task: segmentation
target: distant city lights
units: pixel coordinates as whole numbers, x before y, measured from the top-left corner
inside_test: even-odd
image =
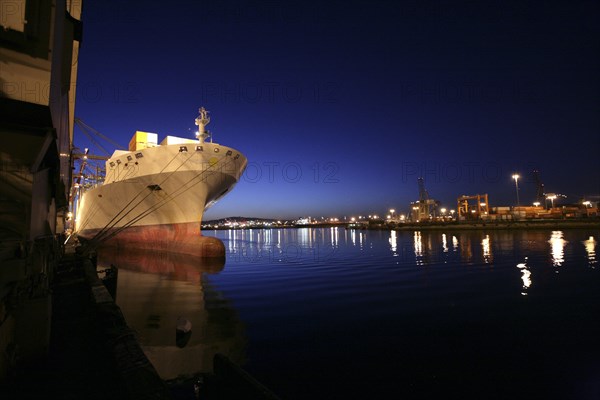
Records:
[[[317,226],[324,224],[367,228],[398,227],[403,224],[438,222],[442,223],[457,222],[465,220],[502,221],[516,221],[530,219],[548,219],[557,218],[559,213],[564,218],[590,217],[598,215],[598,206],[596,202],[582,199],[577,205],[566,205],[559,208],[554,208],[554,201],[560,198],[566,198],[566,196],[558,193],[550,193],[545,196],[546,201],[550,200],[551,208],[539,207],[543,205],[538,201],[532,202],[534,207],[522,207],[518,209],[510,207],[498,207],[490,208],[487,202],[481,201],[457,214],[456,210],[438,206],[426,216],[419,216],[421,209],[416,201],[411,203],[408,214],[402,214],[395,208],[389,208],[384,216],[380,216],[374,213],[368,214],[354,214],[354,216],[335,216],[303,217],[293,220],[246,219],[240,217],[205,223],[201,226],[205,229],[268,228],[287,227]],[[73,217],[67,215],[67,220]]]

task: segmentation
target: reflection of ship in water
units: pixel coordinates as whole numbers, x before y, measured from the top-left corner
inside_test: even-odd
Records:
[[[98,269],[115,265],[118,269],[117,295],[116,300],[130,328],[137,332],[142,349],[163,380],[190,377],[197,374],[213,372],[213,358],[216,353],[221,353],[238,365],[244,362],[245,340],[241,321],[230,303],[213,287],[206,280],[205,273],[217,273],[223,269],[224,259],[216,264],[198,257],[169,253],[156,253],[129,249],[126,253],[98,252]]]
[[[186,254],[154,251],[140,249],[130,248],[125,251],[117,251],[113,248],[102,248],[97,251],[99,256],[98,265],[107,266],[113,265],[121,269],[144,273],[156,274],[168,278],[183,281],[196,282],[200,282],[202,277],[203,273],[218,273],[223,269],[225,260],[224,258],[203,258]]]

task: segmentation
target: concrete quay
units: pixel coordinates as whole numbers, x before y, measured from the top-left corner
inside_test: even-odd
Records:
[[[144,355],[132,332],[127,326],[120,311],[97,275],[90,259],[76,255],[73,248],[64,255],[55,272],[51,288],[52,317],[50,339],[47,354],[43,354],[14,370],[3,385],[2,392],[12,399],[46,398],[79,399],[171,399],[168,388],[160,379]]]
[[[134,331],[129,328],[109,289],[112,282],[99,279],[93,259],[79,254],[74,247],[69,247],[56,267],[51,285],[51,324],[49,345],[47,352],[20,364],[18,368],[12,370],[0,387],[2,398],[18,399],[47,398],[74,399],[170,399],[174,400],[193,399],[197,400],[228,399],[278,399],[273,393],[224,356],[217,354],[214,360],[214,373],[198,375],[177,381],[167,382],[162,380],[144,353]]]

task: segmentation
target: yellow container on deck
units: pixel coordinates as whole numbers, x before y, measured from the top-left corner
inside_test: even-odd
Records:
[[[129,144],[129,151],[136,151],[147,148],[157,146],[157,134],[153,133],[140,131],[136,131]]]

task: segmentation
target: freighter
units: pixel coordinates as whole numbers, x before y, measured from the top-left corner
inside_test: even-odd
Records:
[[[239,180],[247,164],[247,158],[237,150],[206,140],[209,136],[206,126],[211,120],[205,108],[200,108],[196,122],[198,126],[197,139],[190,139],[168,136],[158,145],[156,133],[137,131],[130,142],[128,151],[116,150],[106,162],[104,182],[82,190],[76,205],[75,232],[79,239],[93,246],[146,249],[221,258],[225,251],[222,242],[215,238],[201,236],[200,227],[204,211],[230,191]]]

